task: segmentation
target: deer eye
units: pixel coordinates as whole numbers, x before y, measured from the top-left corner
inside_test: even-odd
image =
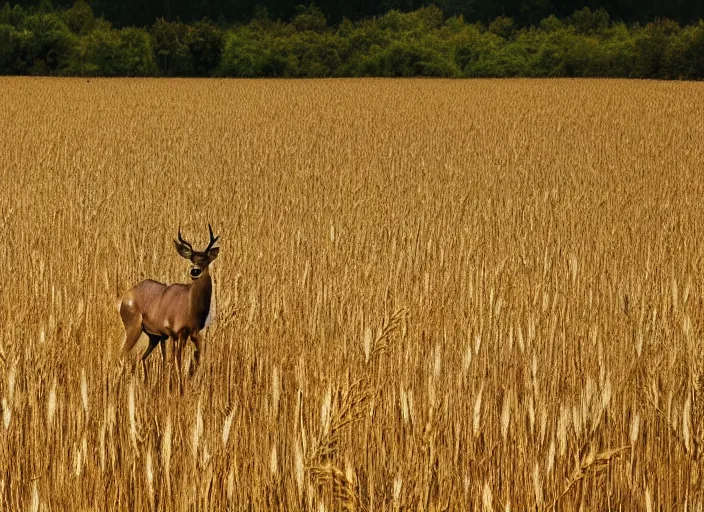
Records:
[[[192,278],[196,278],[200,276],[201,272],[202,272],[200,268],[196,267],[190,269],[190,275]]]

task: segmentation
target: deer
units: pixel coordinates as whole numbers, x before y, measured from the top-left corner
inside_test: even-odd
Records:
[[[170,338],[174,340],[174,355],[180,373],[182,350],[190,337],[195,347],[194,355],[195,365],[191,369],[191,376],[199,366],[202,341],[201,330],[211,323],[210,312],[212,289],[212,281],[209,271],[209,265],[217,258],[220,247],[213,247],[219,238],[214,236],[210,224],[208,224],[210,242],[204,251],[196,251],[190,243],[183,239],[179,225],[177,238],[174,242],[177,254],[193,263],[189,273],[192,282],[187,284],[178,283],[166,284],[149,279],[142,281],[125,293],[120,301],[119,311],[125,330],[125,342],[123,348],[123,355],[129,354],[143,332],[149,337],[149,344],[141,359],[144,370],[144,379],[147,380],[147,359],[156,346],[160,345],[163,365],[166,361],[166,341]]]

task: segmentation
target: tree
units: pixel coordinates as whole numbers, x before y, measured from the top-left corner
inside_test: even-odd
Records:
[[[296,16],[293,18],[292,23],[295,28],[300,31],[307,31],[307,30],[320,32],[325,30],[327,26],[327,20],[323,12],[318,7],[313,4],[306,5],[308,6],[300,5],[296,6]]]
[[[595,11],[591,11],[588,6],[574,12],[569,19],[570,24],[575,27],[576,31],[581,34],[593,34],[600,33],[608,27],[610,18],[608,13],[605,9],[600,8]]]
[[[95,26],[95,19],[91,6],[84,0],[76,0],[72,7],[62,12],[62,18],[67,27],[75,34],[85,34],[91,31]]]
[[[189,76],[193,74],[193,64],[191,54],[187,42],[189,26],[183,23],[177,22],[168,22],[163,18],[159,18],[152,26],[150,32],[157,63],[162,75],[169,76]]]
[[[77,51],[77,41],[76,37],[63,22],[58,14],[40,12],[27,17],[24,21],[22,28],[32,34],[31,51],[33,58],[30,69],[30,73],[40,75],[61,73],[68,68]]]
[[[224,45],[224,33],[221,29],[208,19],[204,19],[190,25],[190,29],[188,33],[187,42],[192,61],[192,69],[195,74],[201,76],[210,76],[215,73],[220,62]]]

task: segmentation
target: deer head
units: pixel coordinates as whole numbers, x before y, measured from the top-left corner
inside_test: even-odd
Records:
[[[210,240],[209,244],[204,251],[195,251],[190,243],[183,239],[180,230],[180,225],[178,231],[178,240],[174,240],[175,247],[179,255],[191,262],[193,266],[190,270],[189,274],[192,279],[197,279],[206,273],[208,266],[217,258],[220,247],[213,247],[219,237],[214,237],[210,224],[208,224]]]

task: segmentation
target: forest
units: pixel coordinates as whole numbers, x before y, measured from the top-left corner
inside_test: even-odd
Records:
[[[45,0],[40,3],[7,3],[0,7],[0,74],[51,76],[335,77],[386,77],[601,77],[680,79],[704,78],[704,25],[701,2],[645,2],[636,9],[629,1],[588,6],[568,1],[555,6],[548,0],[494,3],[478,1],[442,0],[435,6],[391,0],[377,4],[365,3],[333,5],[331,1],[305,5],[270,2],[252,4],[202,1],[186,5],[170,0],[139,8],[128,0],[112,4],[99,0],[90,3],[80,0],[66,6]]]

